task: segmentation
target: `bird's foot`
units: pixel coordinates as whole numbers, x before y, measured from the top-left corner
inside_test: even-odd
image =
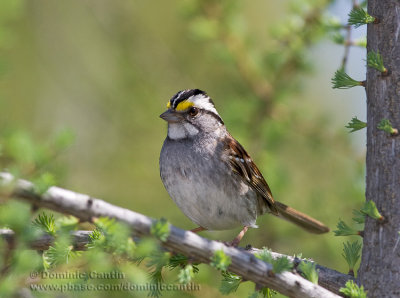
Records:
[[[244,226],[240,233],[230,242],[225,242],[224,244],[230,247],[238,247],[239,244],[245,233],[247,232],[248,228],[247,226]]]

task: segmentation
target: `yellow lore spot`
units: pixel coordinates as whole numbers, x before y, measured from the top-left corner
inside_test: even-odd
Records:
[[[193,106],[194,104],[194,103],[186,100],[181,102],[177,105],[176,110],[177,111],[184,111]]]
[[[167,109],[169,109],[171,105],[170,101],[168,101],[167,104]]]

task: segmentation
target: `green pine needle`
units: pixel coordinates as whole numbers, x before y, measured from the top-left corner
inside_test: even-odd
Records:
[[[273,272],[277,274],[287,271],[291,270],[293,266],[289,259],[286,257],[282,257],[275,259],[273,258],[271,253],[269,249],[263,248],[263,250],[257,254],[255,254],[255,256],[263,261],[272,265],[273,267]]]
[[[255,258],[256,257],[267,263],[272,264],[273,260],[272,254],[271,253],[268,249],[264,247],[259,253],[255,254]]]
[[[168,266],[171,270],[179,266],[186,266],[188,263],[188,257],[185,256],[181,254],[176,254],[172,256],[171,257],[169,261]]]
[[[50,246],[48,250],[44,252],[43,258],[48,267],[63,264],[68,264],[70,258],[78,256],[82,253],[81,252],[73,251],[73,246],[68,243],[70,242],[66,240],[68,239],[61,239],[60,241],[56,241],[52,246]]]
[[[274,295],[277,295],[277,292],[269,288],[265,287],[258,292],[260,293],[262,298],[273,298]]]
[[[150,273],[150,284],[154,286],[150,287],[150,291],[148,294],[148,296],[153,297],[158,297],[162,296],[161,290],[160,289],[157,285],[162,283],[163,282],[162,271],[162,267],[157,267],[155,270]]]
[[[242,281],[241,277],[235,274],[231,273],[227,271],[224,271],[221,273],[223,277],[219,290],[223,295],[227,295],[237,291],[237,290],[239,286]]]
[[[277,259],[272,261],[273,269],[274,273],[278,274],[283,272],[291,270],[293,266],[289,259],[285,256],[286,257],[281,257]]]
[[[115,224],[115,220],[114,218],[104,217],[100,217],[95,220],[94,223],[95,224],[97,229],[103,233],[105,234],[109,234]]]
[[[121,223],[109,218],[103,217],[104,218],[99,218],[94,222],[98,231],[104,235],[104,238],[101,238],[101,241],[92,241],[92,246],[97,246],[101,247],[107,251],[122,255],[130,259],[134,259],[134,251],[136,250],[136,246],[131,236],[132,232],[129,226],[125,224]]]
[[[51,268],[51,264],[48,260],[48,258],[47,258],[45,253],[42,253],[42,262],[43,268],[46,272],[47,271]]]
[[[47,257],[47,261],[52,265],[65,264],[63,263],[67,264],[69,260],[69,257],[72,251],[73,246],[61,246],[57,244],[59,243],[55,243],[54,246],[50,246],[48,250],[46,252]]]
[[[346,40],[344,35],[338,32],[336,32],[331,35],[331,37],[332,41],[337,44],[342,45],[346,45],[355,46],[363,48],[366,48],[367,42],[366,36],[361,37],[353,40],[352,41],[348,41]]]
[[[353,43],[354,45],[359,47],[366,48],[367,44],[367,40],[366,36],[362,36],[364,37],[361,37],[353,41]]]
[[[277,292],[269,288],[265,287],[260,290],[257,290],[257,289],[247,298],[260,298],[258,297],[265,298],[273,298],[276,294],[277,296]]]
[[[343,69],[338,69],[335,73],[334,77],[332,79],[333,89],[348,89],[357,86],[362,86],[364,82],[357,81],[353,79],[347,74],[345,72]]]
[[[335,42],[337,44],[341,45],[345,44],[345,38],[341,33],[337,32],[334,34],[333,34],[332,38],[333,42]]]
[[[164,242],[166,241],[170,233],[170,228],[169,224],[167,220],[163,218],[159,219],[161,220],[154,221],[152,225],[150,230],[151,234],[159,239]]]
[[[52,186],[56,184],[57,184],[56,179],[53,174],[52,174],[48,172],[45,172],[33,180],[34,184],[34,188],[37,193],[39,194],[43,194]]]
[[[398,134],[398,130],[392,127],[390,120],[386,119],[382,119],[378,125],[377,128],[384,131],[389,134],[394,135]]]
[[[367,55],[367,64],[368,66],[373,68],[384,74],[385,74],[388,72],[384,65],[383,64],[383,59],[379,52],[380,51],[375,52],[373,51],[369,51]]]
[[[375,204],[372,200],[368,200],[370,201],[366,201],[364,205],[360,211],[362,213],[369,216],[374,219],[381,220],[383,219],[383,217],[378,210]]]
[[[333,231],[336,237],[337,236],[346,236],[355,235],[359,235],[358,231],[348,226],[344,221],[340,220],[337,225],[337,230]]]
[[[342,255],[346,261],[349,267],[349,272],[354,272],[354,269],[360,257],[360,255],[362,244],[357,241],[351,243],[349,242],[344,243],[343,251]]]
[[[304,278],[305,278],[315,284],[318,284],[318,271],[316,268],[316,264],[312,262],[307,262],[301,261],[301,262],[298,267],[302,274]]]
[[[153,267],[154,269],[150,274],[150,279],[151,279],[150,283],[156,285],[162,283],[163,281],[162,271],[164,267],[168,264],[170,257],[170,253],[166,252],[159,251],[155,251],[150,255],[148,263],[145,265],[149,268]],[[153,297],[157,297],[161,296],[161,291],[160,291],[159,287],[156,286],[151,288],[149,295],[149,296]]]
[[[192,267],[193,273],[198,273],[199,271],[197,264],[189,264],[188,259],[189,258],[181,254],[174,254],[174,255],[170,257],[168,265],[167,265],[170,269],[171,270],[178,267],[182,267],[183,268],[189,265]]]
[[[368,1],[367,0],[363,0],[363,2],[362,0],[360,4],[359,2],[359,6],[365,8],[367,8],[367,3]]]
[[[179,283],[186,284],[190,283],[194,276],[194,269],[192,265],[190,263],[180,270],[178,277]]]
[[[226,271],[229,266],[231,263],[231,258],[225,254],[223,250],[216,250],[214,254],[211,259],[210,265],[221,271]]]
[[[358,117],[353,117],[351,121],[344,127],[351,129],[350,133],[353,132],[360,130],[366,127],[367,125],[367,123],[362,121],[358,119],[356,118]]]
[[[152,237],[143,237],[139,242],[135,250],[135,261],[139,263],[159,249],[159,245],[157,242],[157,240]]]
[[[352,25],[356,28],[362,25],[368,24],[371,23],[376,22],[376,18],[368,14],[363,8],[359,7],[355,8],[353,8],[349,14],[348,24],[351,25]]]
[[[367,293],[364,290],[364,286],[358,287],[357,283],[356,285],[353,280],[348,280],[350,281],[347,281],[344,288],[340,288],[340,292],[344,294],[346,297],[355,298],[365,298],[367,297]]]
[[[365,219],[366,215],[360,211],[358,210],[353,210],[353,213],[354,217],[352,218],[354,222],[358,223],[359,224],[363,224],[365,223]]]
[[[94,229],[90,235],[89,233],[89,237],[90,243],[91,243],[102,240],[105,238],[103,233],[98,229],[96,227],[95,231]]]
[[[36,217],[33,223],[34,225],[35,226],[47,233],[53,236],[55,236],[56,232],[56,227],[54,217],[52,214],[48,215],[47,215],[45,213],[39,214],[37,218]]]
[[[249,295],[248,298],[258,298],[259,294],[259,292],[257,291],[255,291]]]
[[[64,216],[59,218],[58,218],[55,223],[56,227],[61,230],[64,231],[71,231],[76,229],[79,223],[79,219],[73,216]]]
[[[55,149],[58,151],[62,151],[66,149],[74,143],[76,137],[75,134],[72,129],[67,128],[62,130],[55,136],[55,137],[53,141]]]

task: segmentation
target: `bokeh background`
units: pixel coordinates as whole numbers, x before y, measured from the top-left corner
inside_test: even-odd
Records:
[[[364,132],[349,134],[345,126],[353,116],[365,120],[364,94],[362,89],[347,91],[331,89],[330,79],[341,64],[344,47],[332,42],[336,22],[345,23],[351,1],[272,1],[260,0],[246,1],[179,1],[105,0],[41,1],[3,0],[0,4],[0,131],[28,134],[39,143],[67,127],[76,135],[75,140],[68,150],[56,157],[58,163],[63,164],[58,176],[60,186],[97,197],[155,218],[165,218],[178,227],[189,229],[196,227],[180,211],[169,197],[160,180],[158,163],[159,153],[166,134],[166,123],[157,117],[165,110],[166,103],[177,91],[188,88],[199,88],[208,92],[230,131],[244,146],[254,159],[266,178],[276,199],[318,218],[334,230],[339,218],[350,220],[352,210],[361,206],[364,194]],[[311,235],[290,224],[268,215],[258,219],[259,229],[249,230],[242,243],[274,250],[291,255],[300,253],[322,264],[343,272],[348,270],[341,255],[343,239],[330,233],[321,236]],[[187,295],[218,297],[219,273],[207,266],[203,266],[195,280],[202,285],[202,292]],[[347,66],[350,74],[359,80],[364,78],[365,49],[352,47]],[[239,231],[203,232],[201,236],[226,241],[232,239]],[[232,297],[247,295],[253,290],[244,283]],[[360,30],[353,33],[353,37],[360,37],[364,32]]]

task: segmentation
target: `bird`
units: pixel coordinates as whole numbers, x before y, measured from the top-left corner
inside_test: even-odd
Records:
[[[329,228],[321,222],[274,199],[270,188],[257,166],[243,147],[228,131],[212,100],[205,91],[198,89],[188,89],[177,92],[168,102],[166,111],[159,116],[168,123],[167,134],[162,147],[159,160],[160,174],[161,179],[170,197],[187,217],[199,227],[190,230],[195,233],[207,230],[227,230],[242,227],[240,233],[228,244],[234,247],[238,246],[242,238],[249,228],[257,228],[256,219],[263,214],[268,213],[293,223],[309,232],[319,234],[328,232]]]

